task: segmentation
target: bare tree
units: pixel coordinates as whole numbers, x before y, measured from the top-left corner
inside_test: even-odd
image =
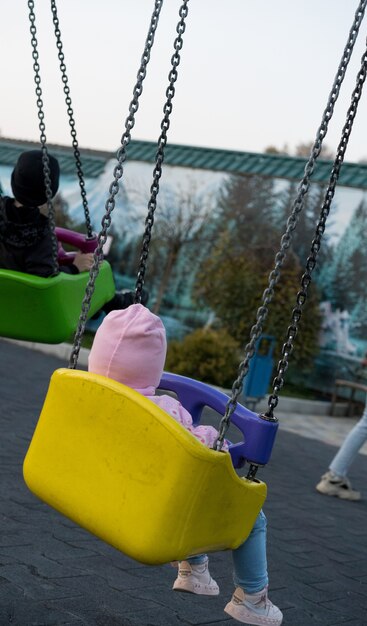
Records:
[[[302,142],[296,145],[294,152],[295,157],[301,157],[308,158],[310,154],[313,147],[313,141],[309,141],[307,142]],[[272,144],[264,149],[265,154],[282,155],[290,155],[289,145],[285,143],[282,148],[278,148]],[[331,160],[334,158],[333,155],[332,150],[330,150],[328,146],[324,145],[322,146],[321,157],[323,159]]]
[[[154,312],[158,313],[161,307],[163,299],[173,274],[179,264],[179,282],[185,281],[190,275],[194,275],[199,266],[199,260],[205,252],[214,234],[213,226],[215,219],[216,209],[210,195],[202,197],[197,193],[195,183],[187,190],[180,189],[161,196],[155,222],[151,253],[153,257],[159,255],[161,272],[156,301],[154,307]],[[189,261],[195,259],[194,269]],[[185,248],[185,256],[180,256]],[[157,270],[157,266],[152,258],[152,262]]]
[[[296,146],[295,151],[295,155],[299,157],[303,157],[308,158],[314,145],[312,141],[308,141],[310,142],[301,143]],[[324,143],[321,150],[320,158],[327,160],[331,160],[334,158],[332,150]]]

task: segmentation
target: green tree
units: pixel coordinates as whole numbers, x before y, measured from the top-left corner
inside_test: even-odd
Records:
[[[329,265],[322,270],[320,278],[326,298],[331,302],[334,309],[353,311],[360,298],[364,298],[367,281],[367,256],[365,250],[365,245],[367,234],[367,203],[362,201],[357,208],[344,233],[333,251],[333,256]]]
[[[295,229],[292,234],[291,248],[299,259],[302,266],[304,266],[309,255],[312,241],[315,235],[316,226],[319,220],[321,208],[323,203],[326,187],[321,185],[315,185],[309,189],[304,198],[302,211],[298,216],[297,224]],[[279,219],[280,223],[285,225],[292,211],[298,191],[298,183],[291,182],[280,193],[278,197],[279,203]],[[324,233],[320,250],[317,261],[318,265],[323,264],[329,256],[330,245],[327,235]]]
[[[353,336],[363,339],[365,339],[367,335],[367,285],[362,286],[362,292],[353,310],[351,315],[350,326]]]
[[[269,274],[274,266],[274,256],[279,248],[280,230],[279,209],[279,197],[274,192],[273,181],[259,176],[248,177],[240,176],[231,176],[225,185],[219,198],[220,232],[208,256],[203,263],[195,284],[195,296],[198,302],[208,307],[215,313],[218,324],[227,330],[234,339],[244,345],[248,341],[251,328],[256,319],[256,311],[262,303],[262,295],[269,282]],[[302,269],[297,255],[288,250],[272,302],[269,307],[269,315],[264,326],[264,332],[275,335],[277,339],[277,350],[279,355],[288,326],[299,286]],[[318,308],[319,298],[317,289],[312,285],[302,320],[302,336],[306,338],[305,342],[298,341],[298,346],[295,350],[293,359],[304,368],[310,366],[313,356],[318,350],[317,342],[320,321]]]
[[[236,175],[231,175],[225,182],[218,198],[218,215],[217,236],[219,243],[223,235],[234,253],[249,249],[263,256],[264,262],[273,257],[279,238],[279,226],[277,222],[277,216],[274,210],[277,200],[277,196],[274,190],[274,179],[254,175],[250,176]]]
[[[261,305],[262,294],[268,283],[268,270],[262,263],[261,258],[249,252],[235,257],[218,248],[204,264],[196,282],[196,297],[215,312],[218,321],[243,347],[249,338],[251,328],[255,321],[257,308]],[[269,314],[264,326],[264,332],[275,336],[277,340],[276,357],[279,356],[287,331],[300,282],[301,270],[294,255],[290,256],[284,267],[272,301],[269,306]],[[313,356],[318,352],[318,337],[320,322],[318,290],[311,286],[301,322],[299,335],[292,359],[299,367],[306,368],[311,365]]]

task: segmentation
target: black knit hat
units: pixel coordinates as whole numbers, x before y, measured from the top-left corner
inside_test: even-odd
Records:
[[[45,185],[42,156],[42,150],[31,150],[21,154],[18,159],[11,176],[11,186],[15,199],[23,205],[30,206],[40,206],[46,203],[47,199]],[[55,157],[49,155],[49,164],[51,185],[52,197],[54,197],[59,187],[59,174],[60,176],[59,163]]]

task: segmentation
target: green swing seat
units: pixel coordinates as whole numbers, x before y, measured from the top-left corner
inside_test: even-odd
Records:
[[[56,277],[44,278],[11,270],[0,270],[0,289],[1,299],[0,328],[0,336],[28,341],[54,344],[63,342],[70,337],[77,327],[82,303],[90,273],[86,272],[75,275],[60,272]],[[115,287],[111,267],[105,260],[100,268],[91,302],[89,317],[97,312],[105,303],[113,298],[115,291]]]

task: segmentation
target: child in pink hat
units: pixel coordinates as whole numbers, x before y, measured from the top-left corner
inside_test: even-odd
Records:
[[[111,378],[139,392],[164,410],[207,447],[212,447],[218,435],[216,429],[208,425],[194,426],[191,416],[177,400],[167,395],[156,396],[155,392],[160,382],[163,372],[167,349],[165,328],[161,320],[141,304],[134,304],[126,309],[113,311],[106,316],[98,329],[90,352],[88,366],[89,371]],[[266,556],[266,517],[261,511],[247,540],[233,552],[235,591],[231,600],[224,609],[227,613],[242,623],[266,626],[279,626],[282,621],[282,612],[270,602],[267,596],[267,586],[268,582]],[[208,555],[198,555],[179,562],[178,575],[173,586],[173,590],[189,592],[202,595],[219,595],[219,587],[208,571]],[[224,443],[223,450],[228,452],[228,442]]]
[[[148,398],[168,413],[188,430],[207,447],[212,447],[218,435],[216,429],[211,426],[193,426],[192,417],[177,400],[167,395],[156,396],[155,392],[160,382],[163,372],[167,349],[165,329],[161,320],[141,304],[134,304],[124,310],[113,311],[106,316],[102,324],[97,331],[89,358],[89,371],[106,376],[134,389]],[[228,445],[226,441],[222,449],[228,450]]]

